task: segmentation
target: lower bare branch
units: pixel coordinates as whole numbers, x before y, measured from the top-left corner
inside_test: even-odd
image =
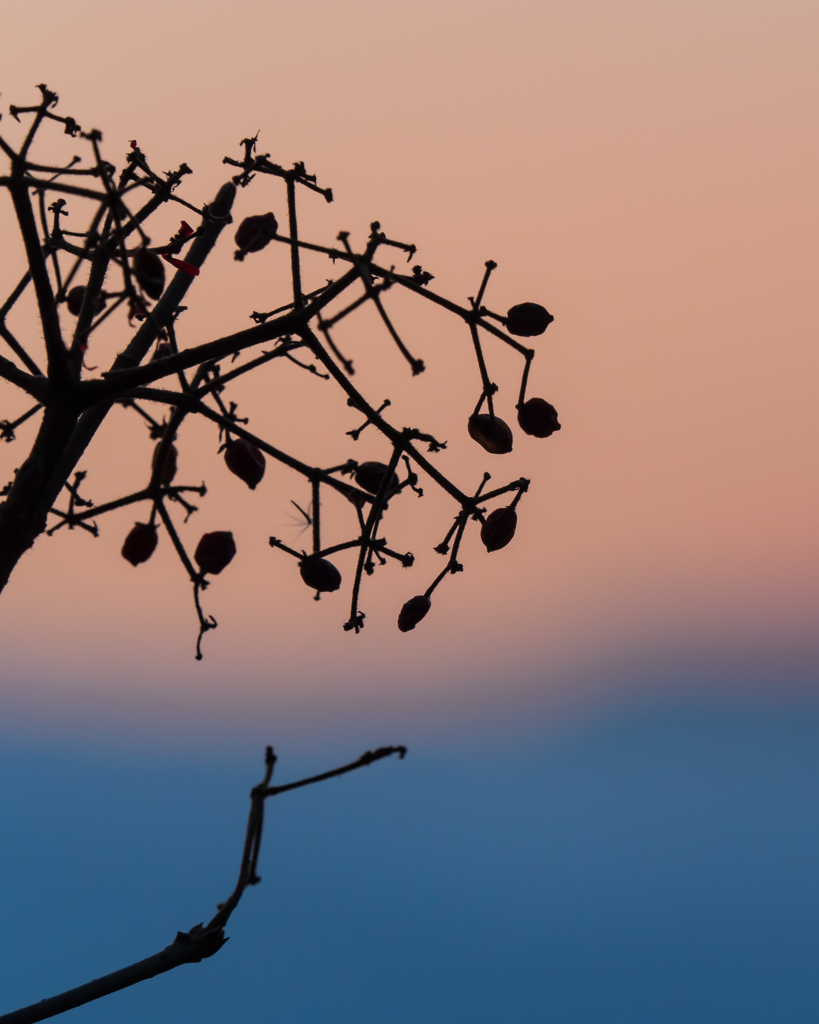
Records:
[[[379,748],[365,753],[355,761],[332,770],[281,786],[269,786],[277,758],[272,747],[267,747],[265,755],[265,774],[260,784],[250,792],[251,805],[237,884],[230,896],[218,909],[217,913],[207,925],[198,924],[186,932],[179,932],[172,943],[154,955],[61,994],[0,1016],[0,1024],[34,1024],[179,967],[184,964],[197,963],[215,954],[227,940],[223,929],[247,887],[261,881],[255,870],[260,849],[265,802],[267,798],[343,775],[396,754],[403,760],[407,752],[406,747],[398,745]]]

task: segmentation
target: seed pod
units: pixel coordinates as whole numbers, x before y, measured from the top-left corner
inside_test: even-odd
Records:
[[[303,580],[308,586],[320,593],[337,591],[340,587],[342,582],[342,576],[338,569],[328,560],[312,555],[302,560],[300,564],[300,573]]]
[[[228,531],[215,531],[203,535],[194,553],[194,557],[203,572],[215,575],[219,574],[230,562],[236,553],[236,547],[232,533]]]
[[[241,438],[237,438],[227,442],[224,453],[225,462],[229,470],[236,475],[253,490],[264,476],[266,464],[265,456],[253,443]]]
[[[513,435],[511,429],[503,420],[496,416],[492,418],[489,414],[480,414],[471,416],[468,422],[468,431],[471,437],[475,440],[487,451],[494,454],[504,454],[512,451],[513,443]]]
[[[354,478],[357,485],[364,490],[376,494],[389,467],[381,462],[371,461],[360,465],[356,471]],[[397,474],[393,473],[388,490],[391,491],[399,485],[399,479]]]
[[[425,595],[418,595],[407,601],[403,606],[399,614],[398,621],[398,627],[400,631],[405,632],[413,630],[418,623],[424,618],[430,609],[431,605],[431,599]]]
[[[169,486],[176,475],[177,467],[177,450],[172,443],[166,455],[164,463],[160,474],[159,483],[163,486]],[[155,447],[152,459],[152,471],[154,471],[162,443],[160,440]]]
[[[506,546],[514,538],[517,522],[517,515],[515,509],[510,506],[497,509],[491,512],[482,526],[480,535],[483,542],[489,552],[498,550]]]
[[[535,303],[526,302],[511,307],[507,313],[507,329],[512,335],[527,337],[542,335],[554,318],[543,306]]]
[[[158,539],[156,527],[149,524],[136,523],[127,536],[122,547],[122,556],[134,566],[142,563],[148,560],[156,549]]]
[[[66,302],[69,312],[75,316],[79,316],[82,306],[86,290],[85,286],[80,285],[70,289],[66,296]],[[106,302],[104,296],[100,294],[93,302],[94,312],[100,312],[105,308]]]
[[[275,216],[271,211],[266,214],[247,217],[241,223],[235,234],[235,242],[238,248],[235,254],[235,259],[242,260],[247,253],[259,251],[266,247],[271,240],[276,237],[278,225]]]
[[[144,248],[138,250],[132,258],[132,271],[143,291],[152,299],[158,299],[164,290],[165,282],[165,272],[164,263],[158,255]]]
[[[526,434],[540,438],[548,437],[555,432],[561,429],[556,408],[543,399],[535,397],[528,400],[519,408],[517,417],[520,427]]]

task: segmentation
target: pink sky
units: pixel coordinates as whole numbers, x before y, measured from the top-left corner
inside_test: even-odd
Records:
[[[272,5],[239,1],[230,5],[147,3],[127,18],[108,3],[45,4],[9,15],[0,49],[2,102],[28,103],[41,80],[61,94],[61,111],[104,130],[106,156],[119,163],[130,137],[164,170],[186,159],[195,172],[186,194],[206,202],[224,178],[221,158],[259,128],[261,148],[284,165],[301,158],[337,195],[334,205],[302,203],[303,234],[328,244],[343,227],[359,242],[376,217],[391,236],[414,242],[439,291],[459,301],[475,293],[486,258],[500,263],[486,300],[498,311],[524,299],[544,303],[557,318],[538,346],[530,390],[557,405],[564,430],[544,442],[519,435],[511,456],[488,457],[466,437],[465,422],[479,388],[465,327],[391,294],[390,308],[429,371],[413,380],[372,318],[346,339],[368,398],[393,400],[396,423],[421,426],[451,441],[440,462],[466,490],[486,467],[498,483],[525,474],[533,479],[513,546],[488,556],[473,536],[464,549],[466,573],[444,582],[429,619],[411,635],[394,629],[400,603],[428,585],[441,560],[429,550],[444,534],[453,507],[433,494],[395,516],[389,541],[419,557],[412,571],[389,566],[365,588],[366,629],[357,637],[343,632],[347,591],[315,604],[287,558],[266,548],[269,533],[287,537],[287,503],[308,499],[299,478],[274,467],[252,495],[220,462],[212,430],[194,426],[181,441],[182,474],[211,488],[187,535],[232,528],[240,554],[204,597],[221,627],[205,639],[205,663],[192,662],[194,623],[187,582],[165,541],[151,562],[135,571],[118,554],[134,512],[102,518],[100,540],[65,532],[39,542],[0,601],[3,688],[7,712],[50,717],[137,714],[146,721],[286,708],[316,718],[392,706],[434,716],[439,708],[527,706],[533,687],[548,701],[609,696],[645,667],[709,662],[740,678],[758,661],[772,682],[815,670],[819,567],[816,455],[816,199],[819,12],[809,3],[461,3]],[[384,458],[376,438],[350,443],[343,432],[358,423],[337,392],[292,368],[272,371],[241,393],[255,428],[305,457]],[[287,301],[284,252],[266,252],[237,265],[226,240],[193,291],[183,344],[244,327],[249,311]],[[151,449],[139,425],[123,413],[86,458],[89,494],[99,503],[142,481]],[[240,194],[235,213],[283,212],[282,192],[264,181]],[[490,348],[488,357],[511,421],[518,370],[506,354]],[[22,273],[16,241],[3,248],[0,277],[6,292]],[[0,477],[8,480],[31,433],[0,451]],[[100,360],[110,359],[127,335],[99,340]],[[0,419],[24,407],[0,387]],[[15,237],[6,205],[0,215],[4,238]],[[55,135],[59,153],[80,150]]]

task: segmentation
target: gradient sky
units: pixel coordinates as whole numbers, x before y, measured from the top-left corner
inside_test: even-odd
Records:
[[[186,580],[165,543],[150,563],[133,571],[118,554],[132,511],[102,521],[102,539],[66,533],[39,542],[2,598],[5,699],[13,717],[69,714],[184,719],[237,707],[313,713],[399,708],[435,718],[470,693],[469,707],[552,702],[624,685],[652,668],[708,666],[748,681],[756,664],[775,667],[769,681],[815,674],[819,551],[816,539],[816,201],[817,13],[808,3],[457,3],[309,5],[146,3],[137,17],[108,3],[46,4],[15,11],[2,45],[3,99],[25,104],[43,79],[61,94],[61,110],[104,129],[106,154],[116,162],[133,136],[159,167],[190,163],[189,194],[205,202],[225,176],[220,159],[258,127],[262,148],[283,164],[302,158],[338,198],[301,204],[305,236],[328,242],[344,227],[359,241],[376,216],[392,236],[414,241],[442,292],[462,301],[476,289],[485,258],[500,263],[486,300],[500,310],[520,300],[542,301],[557,319],[540,340],[530,390],[558,406],[564,430],[545,442],[520,436],[513,455],[493,460],[466,438],[464,424],[478,385],[465,328],[392,294],[389,307],[429,371],[413,381],[371,317],[343,338],[356,359],[364,394],[451,441],[440,461],[465,488],[488,467],[496,480],[532,476],[514,546],[488,557],[473,536],[465,545],[466,574],[446,581],[423,628],[402,636],[393,627],[397,608],[431,579],[440,557],[431,553],[452,511],[438,496],[396,515],[389,540],[419,556],[409,573],[390,565],[364,592],[367,627],[358,638],[342,632],[347,596],[313,603],[288,560],[265,547],[269,533],[287,536],[289,499],[307,500],[299,478],[273,467],[253,495],[222,467],[211,430],[190,428],[180,443],[183,475],[212,489],[186,534],[192,543],[207,529],[233,528],[240,555],[205,597],[221,628],[206,638],[206,662],[192,663],[193,617]],[[285,366],[241,391],[256,428],[306,456],[384,457],[375,437],[352,444],[342,434],[357,422],[332,389]],[[193,293],[182,343],[243,326],[249,311],[287,300],[282,251],[234,264],[226,243]],[[150,448],[139,424],[121,416],[87,454],[88,491],[99,503],[142,480]],[[505,354],[489,348],[490,366],[511,420],[518,369]],[[239,195],[237,214],[282,209],[282,193],[265,181]],[[20,252],[5,246],[0,271],[5,282],[17,280]],[[103,364],[126,337],[114,330],[96,343]],[[8,477],[31,431],[0,453]],[[3,416],[16,414],[18,401],[3,390]],[[54,137],[58,152],[77,150],[77,142]],[[6,208],[2,231],[14,237]]]
[[[184,536],[192,546],[205,530],[233,529],[239,554],[204,597],[220,624],[196,664],[189,584],[164,539],[150,562],[133,570],[119,555],[134,512],[103,517],[98,541],[77,531],[39,540],[0,599],[0,874],[3,878],[3,1011],[146,955],[204,915],[233,875],[246,795],[264,742],[282,744],[282,779],[325,767],[381,742],[409,742],[411,758],[276,808],[276,842],[265,848],[264,885],[250,895],[219,958],[75,1014],[77,1021],[260,1021],[537,1022],[811,1024],[816,1018],[816,772],[819,564],[816,452],[819,9],[807,0],[593,0],[387,3],[105,2],[43,0],[6,11],[0,43],[1,105],[30,103],[41,81],[61,94],[60,112],[103,130],[105,156],[119,165],[132,137],[160,169],[190,164],[186,195],[205,203],[226,177],[221,159],[258,128],[261,149],[283,165],[302,159],[337,199],[301,203],[303,235],[328,244],[345,228],[359,244],[376,218],[391,236],[413,242],[440,291],[461,303],[476,291],[485,259],[499,263],[486,302],[500,311],[521,300],[545,303],[556,319],[538,345],[530,390],[557,406],[564,429],[545,442],[519,435],[511,456],[489,457],[465,436],[479,384],[465,327],[390,292],[387,306],[428,371],[414,380],[371,316],[339,337],[355,359],[363,392],[376,403],[389,396],[396,423],[423,427],[451,442],[438,461],[465,490],[488,468],[497,482],[531,476],[514,544],[489,556],[473,535],[463,549],[466,572],[444,582],[428,620],[408,635],[394,628],[399,606],[431,581],[453,506],[432,491],[392,512],[389,542],[418,556],[411,571],[391,565],[365,584],[363,633],[346,634],[347,590],[315,604],[288,559],[267,548],[270,533],[298,543],[288,504],[309,498],[299,478],[272,465],[253,494],[223,467],[213,430],[191,424],[180,440],[180,476],[210,490]],[[378,439],[343,437],[358,422],[332,387],[285,365],[236,389],[253,428],[308,460],[384,459]],[[246,325],[248,312],[288,301],[285,253],[270,250],[236,264],[227,239],[194,286],[179,340],[188,345]],[[119,409],[82,464],[97,504],[143,483],[152,448],[136,418]],[[6,293],[20,277],[23,258],[8,206],[0,204],[0,282]],[[502,414],[512,421],[518,367],[503,351],[486,347]],[[239,195],[235,215],[284,210],[282,192],[265,180]],[[0,484],[18,466],[34,428],[22,427],[18,444],[0,446]],[[106,363],[126,340],[123,324],[96,338],[91,364]],[[0,420],[27,407],[0,384]],[[79,153],[78,142],[54,135],[54,154]],[[324,281],[325,266],[307,261],[308,283]]]

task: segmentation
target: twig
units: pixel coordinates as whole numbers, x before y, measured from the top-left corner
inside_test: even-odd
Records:
[[[396,754],[403,760],[407,752],[405,746],[388,746],[367,752],[355,761],[332,770],[281,786],[269,786],[277,758],[271,746],[266,748],[264,778],[250,793],[251,805],[237,884],[233,891],[207,924],[198,924],[186,932],[179,932],[172,943],[154,955],[61,994],[0,1016],[0,1024],[34,1024],[171,970],[184,964],[197,963],[215,954],[227,940],[223,930],[247,887],[261,881],[256,870],[260,848],[266,799],[355,771]]]

